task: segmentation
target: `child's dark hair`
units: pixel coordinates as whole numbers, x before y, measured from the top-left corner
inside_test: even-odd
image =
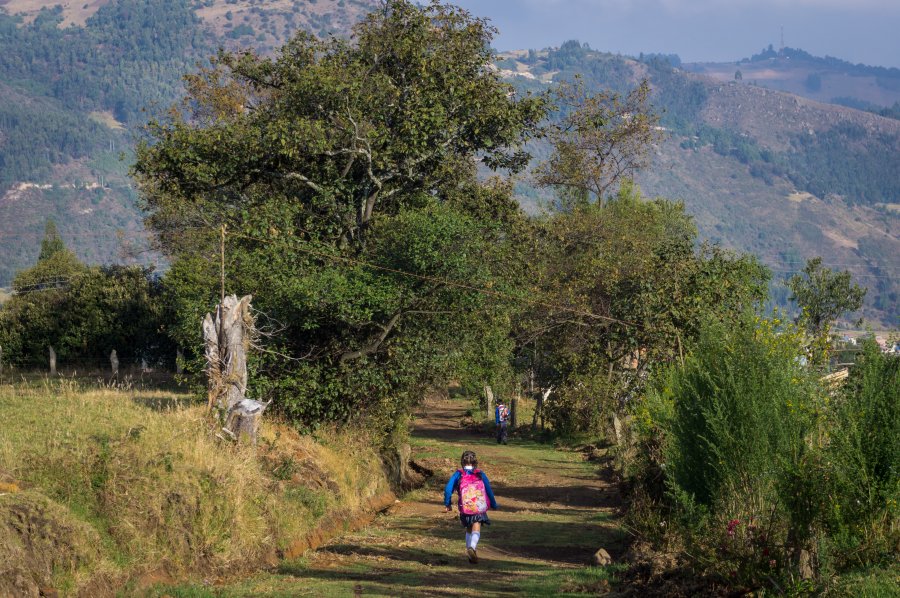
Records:
[[[461,459],[461,463],[464,467],[468,465],[477,466],[477,459],[476,454],[472,451],[468,450],[463,452]]]

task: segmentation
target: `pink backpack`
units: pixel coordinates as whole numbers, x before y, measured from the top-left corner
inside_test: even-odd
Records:
[[[485,513],[488,509],[485,486],[481,476],[481,471],[476,469],[470,473],[464,470],[459,470],[461,475],[459,483],[459,507],[462,514],[469,515],[473,515]]]

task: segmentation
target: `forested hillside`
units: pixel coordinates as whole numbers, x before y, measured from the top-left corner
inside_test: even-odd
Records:
[[[660,113],[666,139],[659,145],[653,165],[637,177],[648,194],[682,199],[696,219],[703,237],[737,249],[756,253],[777,275],[772,299],[784,306],[789,293],[777,281],[799,270],[808,256],[823,255],[827,264],[850,269],[869,290],[866,315],[888,322],[896,322],[900,290],[895,278],[900,271],[897,201],[900,187],[900,121],[840,106],[823,104],[757,86],[718,82],[674,67],[675,57],[645,56],[638,59],[597,52],[573,40],[556,49],[500,54],[498,65],[502,74],[520,88],[535,91],[548,88],[552,83],[581,76],[592,89],[610,88],[623,94],[645,77],[652,83],[652,103]],[[526,202],[536,203],[543,194],[524,179],[517,189]]]
[[[286,41],[299,27],[320,34],[349,34],[349,29],[373,4],[360,0],[283,1],[270,3],[202,0],[112,0],[65,4],[25,0],[14,0],[0,4],[0,255],[0,287],[9,285],[16,271],[34,262],[46,217],[51,216],[59,222],[62,234],[83,260],[105,263],[124,260],[151,261],[127,170],[135,137],[150,118],[163,113],[184,93],[182,77],[208,61],[220,46],[232,48],[253,45],[267,51]]]

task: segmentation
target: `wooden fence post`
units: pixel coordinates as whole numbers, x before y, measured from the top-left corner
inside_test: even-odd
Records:
[[[119,360],[117,356],[117,353],[115,349],[113,349],[110,354],[110,360],[111,374],[113,377],[117,377],[119,373]]]
[[[176,352],[176,374],[180,376],[183,372],[183,366],[184,358],[183,351],[181,347],[177,347]]]
[[[518,420],[517,416],[518,408],[519,403],[522,396],[522,383],[519,379],[516,386],[516,392],[515,396],[512,400],[510,418],[511,427],[516,428]]]
[[[50,374],[54,377],[57,373],[56,353],[53,347],[49,345],[49,356]]]

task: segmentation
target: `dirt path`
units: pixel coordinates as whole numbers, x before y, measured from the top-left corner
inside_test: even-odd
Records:
[[[411,440],[414,460],[436,472],[424,487],[411,493],[365,529],[345,535],[292,564],[282,566],[278,573],[259,576],[226,591],[224,595],[289,596],[505,596],[517,595],[536,596],[595,595],[607,591],[609,577],[617,572],[616,566],[598,568],[586,567],[597,548],[605,547],[614,558],[621,553],[625,536],[615,519],[620,500],[615,486],[604,480],[606,468],[601,463],[585,461],[582,454],[513,438],[508,446],[498,446],[492,437],[460,426],[469,403],[463,400],[447,400],[428,403],[418,418]],[[464,532],[455,513],[445,513],[442,503],[442,490],[465,448],[477,452],[480,467],[489,475],[500,509],[491,513],[492,525],[484,527],[479,550],[480,564],[471,566],[465,557]]]

